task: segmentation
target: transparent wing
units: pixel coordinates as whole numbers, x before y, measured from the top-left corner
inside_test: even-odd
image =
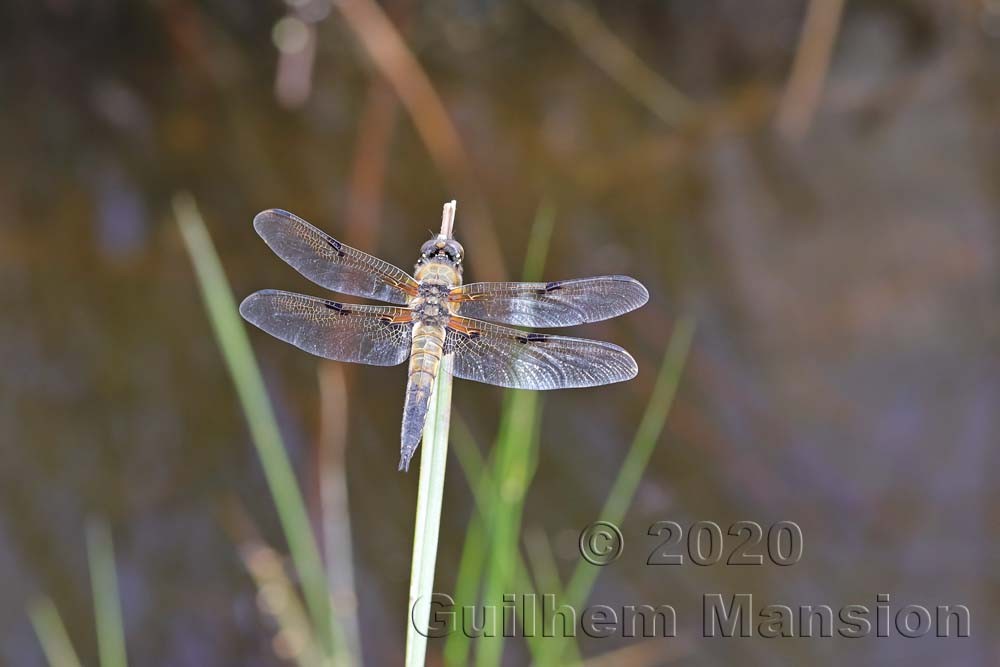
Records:
[[[597,386],[632,379],[638,371],[635,361],[625,350],[616,345],[601,341],[525,332],[459,316],[452,316],[447,327],[444,353],[454,353],[453,376],[504,387],[540,390]]]
[[[240,304],[240,313],[248,321],[266,332],[307,352],[333,360],[387,366],[399,364],[409,357],[412,325],[409,310],[404,308],[346,304],[278,290],[263,290],[250,295]]]
[[[450,300],[460,302],[459,312],[462,316],[527,327],[552,327],[569,326],[612,318],[638,308],[648,301],[648,291],[641,283],[627,276],[602,276],[597,277],[541,283],[496,282],[490,283],[471,283],[451,290]]]
[[[281,209],[271,209],[259,213],[254,219],[254,228],[276,254],[308,279],[327,289],[344,294],[405,305],[407,295],[416,295],[417,283],[410,275],[391,264],[341,243],[297,216]]]

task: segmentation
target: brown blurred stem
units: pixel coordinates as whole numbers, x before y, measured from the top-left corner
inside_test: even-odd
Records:
[[[666,123],[674,127],[679,127],[689,121],[695,109],[694,103],[642,60],[626,43],[607,27],[596,12],[586,4],[569,0],[528,0],[527,5],[554,27],[568,36],[581,51],[613,80]]]
[[[317,443],[317,474],[319,505],[315,512],[323,541],[324,560],[328,575],[329,592],[344,635],[348,655],[361,660],[360,631],[357,621],[357,599],[353,566],[353,554],[346,466],[346,449],[349,426],[348,399],[352,378],[347,367],[336,363],[322,361],[317,370],[320,390],[320,431]],[[373,248],[377,239],[388,152],[398,114],[397,98],[384,80],[375,80],[369,86],[358,126],[345,220],[351,243],[363,248]]]
[[[348,231],[347,235],[353,245],[373,251],[378,233],[389,149],[398,117],[398,101],[392,90],[383,79],[376,79],[369,84],[357,130],[358,139],[354,152],[345,220]]]
[[[271,616],[277,624],[278,631],[272,644],[279,657],[293,660],[302,667],[322,664],[322,652],[316,641],[309,616],[297,589],[287,572],[281,556],[263,540],[252,518],[237,498],[224,498],[216,508],[216,514],[223,528],[238,549],[240,557],[256,586],[261,610]]]
[[[476,248],[477,264],[485,274],[501,278],[506,274],[500,248],[483,195],[472,176],[472,166],[455,127],[442,100],[435,90],[429,77],[381,7],[373,0],[342,0],[335,5],[379,72],[389,83],[406,109],[431,157],[449,181],[453,183],[471,209],[465,229],[471,245]]]
[[[342,632],[343,654],[354,662],[360,660],[360,631],[357,619],[357,599],[354,579],[351,525],[348,496],[345,454],[347,441],[348,393],[343,368],[336,363],[324,362],[318,366],[321,412],[319,444],[319,484],[324,558],[333,613]]]
[[[816,112],[827,75],[840,24],[844,4],[843,0],[811,0],[808,7],[790,77],[779,105],[775,122],[779,133],[790,140],[799,140],[808,132]]]

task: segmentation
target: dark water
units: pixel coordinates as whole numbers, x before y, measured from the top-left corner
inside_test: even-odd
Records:
[[[997,485],[998,210],[1000,206],[1000,10],[989,2],[853,2],[847,7],[817,113],[801,139],[787,138],[774,125],[802,24],[804,3],[691,1],[598,4],[604,24],[693,102],[691,115],[673,125],[596,66],[574,42],[525,5],[488,2],[390,3],[391,12],[428,73],[460,135],[465,157],[438,160],[393,92],[373,71],[342,15],[318,4],[315,61],[279,60],[271,29],[287,7],[229,2],[83,3],[62,0],[0,8],[0,362],[0,661],[13,665],[44,664],[24,606],[39,591],[54,598],[86,665],[97,660],[83,527],[87,516],[107,516],[114,531],[132,665],[279,665],[271,646],[274,630],[226,528],[227,507],[240,506],[272,545],[284,542],[231,382],[217,350],[169,204],[174,192],[190,189],[201,206],[237,295],[270,286],[321,294],[271,254],[249,226],[254,213],[269,206],[290,209],[345,241],[409,269],[444,200],[459,199],[457,233],[466,246],[468,282],[519,274],[535,209],[545,200],[557,213],[546,278],[627,272],[645,282],[653,298],[642,311],[572,333],[614,340],[632,351],[642,370],[631,384],[546,395],[540,467],[526,506],[525,529],[547,533],[567,574],[578,560],[575,537],[597,514],[638,422],[672,326],[685,313],[699,321],[695,345],[674,410],[624,525],[626,556],[603,570],[590,603],[675,605],[679,621],[676,664],[993,664],[998,658]],[[403,370],[366,368],[349,372],[347,465],[360,624],[366,664],[397,664],[402,650],[416,477],[395,472]],[[875,606],[877,593],[891,593],[893,613],[904,605],[965,604],[972,612],[970,639],[702,639],[701,595],[745,593],[764,603]],[[804,534],[804,559],[794,567],[645,567],[651,522],[797,521]],[[252,339],[301,478],[312,489],[320,402],[315,359],[255,332]],[[437,588],[450,591],[472,499],[457,467],[449,470]],[[459,382],[454,404],[483,443],[496,432],[500,390]],[[585,655],[597,655],[638,640],[581,640]],[[527,659],[517,643],[506,655],[511,665]]]

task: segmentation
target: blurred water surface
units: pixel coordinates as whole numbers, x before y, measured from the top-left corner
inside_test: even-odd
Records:
[[[546,201],[557,211],[547,278],[626,272],[647,284],[652,301],[639,312],[572,332],[622,343],[639,360],[640,376],[630,384],[545,395],[542,459],[526,508],[525,528],[549,534],[565,572],[576,564],[575,535],[596,516],[635,427],[673,323],[685,312],[698,318],[697,342],[668,425],[623,530],[632,552],[601,574],[592,602],[674,604],[685,654],[670,664],[994,664],[1000,659],[998,553],[998,247],[1000,188],[1000,6],[984,1],[853,2],[844,10],[819,100],[802,131],[776,129],[808,2],[597,2],[600,26],[632,49],[664,86],[680,91],[681,113],[609,73],[538,4],[458,0],[385,3],[446,107],[462,145],[459,155],[434,149],[392,87],[377,74],[341,13],[324,3],[82,2],[10,3],[0,10],[0,364],[0,661],[14,665],[44,664],[23,605],[38,590],[53,596],[87,665],[96,655],[82,525],[88,515],[107,515],[116,538],[130,659],[137,665],[277,665],[270,624],[224,524],[227,504],[241,503],[271,544],[284,543],[232,386],[214,342],[168,203],[178,189],[197,196],[238,297],[265,286],[321,294],[267,250],[249,223],[261,208],[288,208],[342,240],[409,269],[446,199],[459,199],[457,234],[467,247],[466,281],[494,280],[518,274],[535,210]],[[349,416],[346,459],[365,664],[396,664],[402,651],[416,475],[395,472],[404,377],[400,368],[348,370]],[[973,612],[970,639],[702,640],[701,594],[752,592],[764,603],[874,606],[876,593],[892,593],[893,604],[966,604]],[[661,519],[800,523],[807,547],[802,562],[792,568],[646,568],[648,524]],[[255,331],[252,338],[301,478],[314,496],[319,403],[316,360]],[[472,502],[458,467],[450,471],[442,530],[439,590],[449,591]],[[501,391],[460,381],[455,406],[484,444],[495,434]],[[629,639],[583,640],[585,656],[626,646]],[[506,653],[510,665],[527,660],[516,643]]]

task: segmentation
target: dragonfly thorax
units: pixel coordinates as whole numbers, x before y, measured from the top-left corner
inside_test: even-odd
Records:
[[[448,300],[450,289],[448,285],[425,281],[419,285],[417,296],[410,301],[409,305],[413,312],[413,319],[426,325],[445,326],[450,315],[450,311],[448,307]]]

